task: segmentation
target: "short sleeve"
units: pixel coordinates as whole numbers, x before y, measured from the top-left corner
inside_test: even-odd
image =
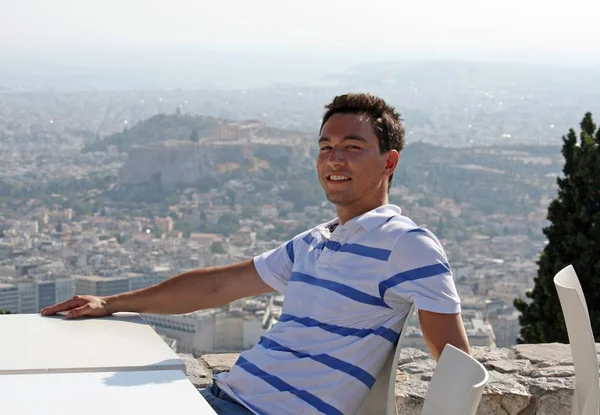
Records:
[[[448,314],[461,312],[460,301],[453,278],[452,272],[445,253],[440,242],[430,231],[420,228],[416,228],[400,236],[393,249],[389,259],[389,277],[380,284],[380,292],[383,299],[393,309],[405,307],[407,302],[414,303],[416,309]]]
[[[291,275],[295,258],[295,247],[297,243],[306,233],[303,233],[274,249],[254,257],[254,264],[258,273],[265,283],[281,294],[285,294],[285,290]]]

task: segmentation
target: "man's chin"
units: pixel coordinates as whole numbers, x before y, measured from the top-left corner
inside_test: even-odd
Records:
[[[350,204],[351,202],[351,197],[350,199],[347,195],[335,194],[326,194],[326,198],[333,204],[337,206],[345,206]]]

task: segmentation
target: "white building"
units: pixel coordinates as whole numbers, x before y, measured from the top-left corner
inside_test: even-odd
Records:
[[[495,333],[491,325],[486,321],[481,318],[475,318],[464,321],[468,339],[471,346],[477,346],[496,347]]]
[[[496,345],[499,347],[511,347],[517,344],[517,340],[520,330],[519,317],[520,313],[516,310],[509,314],[501,314],[496,317],[490,319],[496,338]]]
[[[232,245],[240,247],[253,247],[256,242],[256,232],[253,232],[248,226],[244,226],[232,234],[231,235],[229,240]]]
[[[242,346],[244,350],[250,349],[257,344],[261,337],[266,331],[263,327],[261,320],[254,318],[249,319],[245,319],[243,327],[243,341]]]
[[[23,314],[28,313],[37,313],[40,309],[38,305],[38,283],[31,281],[21,282],[17,284],[19,296],[19,307],[18,312]]]
[[[13,244],[4,242],[0,242],[0,260],[4,260],[9,258],[12,256],[14,248]]]
[[[214,350],[221,351],[239,351],[243,349],[244,319],[243,315],[230,315],[226,313],[220,313],[215,315],[215,327]]]
[[[74,280],[71,278],[59,278],[54,280],[44,281],[36,281],[29,279],[16,280],[13,285],[17,286],[18,298],[18,308],[10,311],[22,314],[33,314],[38,313],[41,309],[66,300],[70,298],[74,295]]]
[[[55,280],[56,296],[56,302],[61,302],[69,299],[74,296],[75,292],[75,280],[72,278],[60,278]]]
[[[0,310],[9,311],[15,313],[19,312],[19,293],[17,285],[14,284],[0,283]]]
[[[271,205],[264,205],[259,207],[259,215],[262,217],[273,219],[277,218],[279,215],[278,209],[275,206]]]
[[[223,352],[227,351],[238,352],[253,347],[265,331],[262,326],[262,322],[258,318],[240,313],[226,313],[219,309],[211,309],[183,315],[165,315],[143,314],[145,321],[150,325],[162,336],[175,340],[176,351],[180,353],[190,353],[198,355],[214,351]]]
[[[129,278],[123,277],[111,277],[89,276],[75,276],[75,294],[80,295],[108,296],[123,293],[129,291],[130,283]]]
[[[129,290],[132,291],[144,288],[146,288],[164,281],[169,278],[165,276],[156,274],[148,274],[127,273],[122,276],[129,278]]]
[[[75,292],[75,281],[71,278],[61,278],[53,280],[37,282],[37,312],[44,308],[71,298]]]
[[[146,322],[153,327],[158,334],[165,336],[176,341],[177,352],[182,353],[190,353],[199,355],[205,352],[214,350],[215,328],[215,320],[214,315],[220,311],[217,310],[206,310],[183,315],[166,315],[144,314],[143,317]]]

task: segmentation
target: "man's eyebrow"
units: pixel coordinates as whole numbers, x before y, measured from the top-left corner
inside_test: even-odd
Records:
[[[344,137],[343,140],[349,140],[366,142],[368,141],[363,137],[359,135],[348,135]],[[319,138],[319,143],[331,141],[329,137],[323,136]]]
[[[327,137],[323,136],[321,136],[318,141],[320,143],[325,141],[329,141],[331,140]]]
[[[367,142],[367,140],[363,137],[359,135],[348,135],[344,137],[344,140],[354,140],[358,141]]]

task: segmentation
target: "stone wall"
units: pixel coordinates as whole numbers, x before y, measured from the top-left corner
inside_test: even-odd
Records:
[[[551,342],[550,344],[518,345],[509,349],[494,349],[482,347],[472,347],[472,355],[486,367],[490,373],[490,379],[485,389],[477,414],[482,415],[494,415],[498,414],[523,415],[545,414],[546,415],[571,414],[571,403],[575,382],[570,346]],[[429,354],[416,349],[407,348],[402,351],[400,358],[396,381],[396,400],[399,413],[403,415],[420,415],[423,402],[435,365]],[[228,371],[237,359],[238,354],[232,353],[202,355],[199,359],[188,355],[179,355],[185,360],[189,379],[198,387],[204,387],[210,383],[212,374]],[[596,344],[596,348],[600,362],[600,344]]]

